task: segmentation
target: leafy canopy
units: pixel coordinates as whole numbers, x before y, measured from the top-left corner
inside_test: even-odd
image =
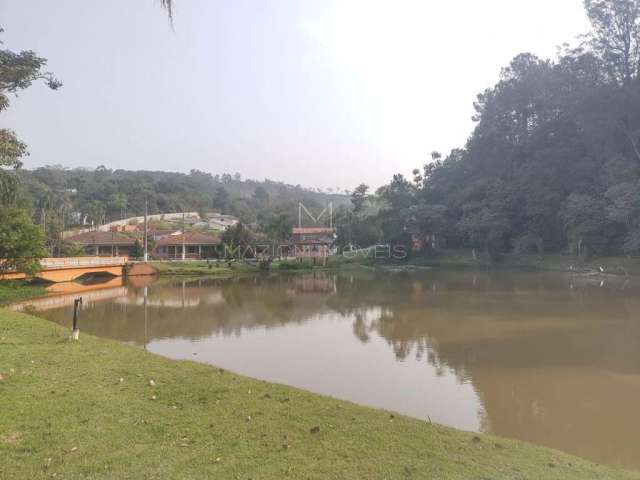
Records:
[[[11,208],[1,208],[0,213],[0,260],[0,272],[14,270],[30,274],[36,272],[39,268],[38,259],[44,257],[47,253],[44,246],[45,236],[43,231],[32,223],[30,218],[24,210]]]

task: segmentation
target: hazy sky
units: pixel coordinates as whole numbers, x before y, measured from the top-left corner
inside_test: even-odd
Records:
[[[363,181],[376,187],[388,181],[393,173],[409,173],[426,162],[432,149],[444,152],[464,144],[472,129],[472,103],[477,93],[496,82],[500,69],[516,54],[527,50],[544,57],[554,57],[557,46],[588,30],[581,0],[471,0],[465,1],[393,0],[176,0],[175,29],[171,30],[157,0],[0,0],[0,19],[6,49],[32,49],[49,60],[48,66],[65,84],[57,93],[38,85],[20,95],[0,118],[0,127],[12,127],[31,149],[26,166],[54,165],[187,171],[194,168],[214,173],[239,172],[247,178],[266,178],[315,187],[351,188]]]

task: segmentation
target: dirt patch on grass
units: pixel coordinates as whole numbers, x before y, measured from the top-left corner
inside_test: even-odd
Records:
[[[0,441],[1,443],[10,444],[16,444],[20,442],[24,435],[23,433],[18,431],[13,431],[15,432],[10,432],[0,435]]]

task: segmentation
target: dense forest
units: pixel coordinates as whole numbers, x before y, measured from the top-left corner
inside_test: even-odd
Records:
[[[585,0],[584,5],[593,28],[578,47],[564,47],[556,60],[546,60],[527,53],[516,56],[502,72],[498,84],[478,95],[475,107],[477,124],[465,147],[451,152],[445,157],[433,152],[431,161],[409,179],[398,174],[371,199],[378,209],[373,212],[362,207],[362,191],[366,195],[366,185],[360,188],[341,239],[363,244],[370,242],[372,236],[387,242],[409,243],[412,238],[430,238],[424,245],[426,251],[447,247],[481,248],[495,256],[505,252],[564,252],[588,256],[640,253],[640,2],[629,0]]]
[[[63,221],[62,214],[66,211],[65,228],[88,224],[99,225],[115,220],[143,215],[146,200],[149,214],[187,211],[214,212],[235,215],[245,223],[264,223],[271,214],[286,214],[292,221],[296,217],[298,201],[315,208],[330,201],[337,205],[348,203],[348,198],[339,193],[319,191],[269,180],[261,181],[243,180],[239,173],[216,175],[195,170],[187,174],[174,172],[111,170],[101,166],[95,169],[69,169],[59,166],[51,166],[30,170],[21,169],[17,172],[18,186],[17,203],[30,212],[35,221],[53,228]]]

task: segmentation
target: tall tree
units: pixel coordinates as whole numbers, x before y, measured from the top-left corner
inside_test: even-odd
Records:
[[[593,50],[603,61],[610,78],[622,85],[629,85],[640,75],[640,2],[636,0],[585,0],[584,5],[593,29],[590,39]]]
[[[367,184],[362,183],[352,192],[351,197],[351,203],[355,214],[359,214],[363,209],[366,202],[368,198],[368,192],[369,188]]]
[[[12,208],[0,208],[0,272],[14,270],[30,274],[36,272],[39,268],[38,259],[44,257],[47,253],[44,246],[45,240],[44,232],[39,227],[34,225],[24,210]]]
[[[619,127],[629,143],[638,162],[640,162],[640,94],[639,88],[640,74],[640,0],[584,0],[585,8],[593,29],[589,37],[592,50],[601,61],[610,79],[621,88],[611,91],[608,110],[614,109],[613,123]]]
[[[9,97],[31,86],[34,81],[41,80],[54,91],[63,85],[49,72],[43,70],[46,64],[46,59],[37,56],[33,51],[22,51],[18,53],[5,49],[0,49],[0,113],[7,109],[10,102]],[[17,190],[17,181],[10,171],[19,169],[22,165],[22,159],[27,153],[27,146],[18,139],[11,129],[0,129],[0,202],[6,205],[14,203]],[[0,33],[5,31],[0,27]]]

